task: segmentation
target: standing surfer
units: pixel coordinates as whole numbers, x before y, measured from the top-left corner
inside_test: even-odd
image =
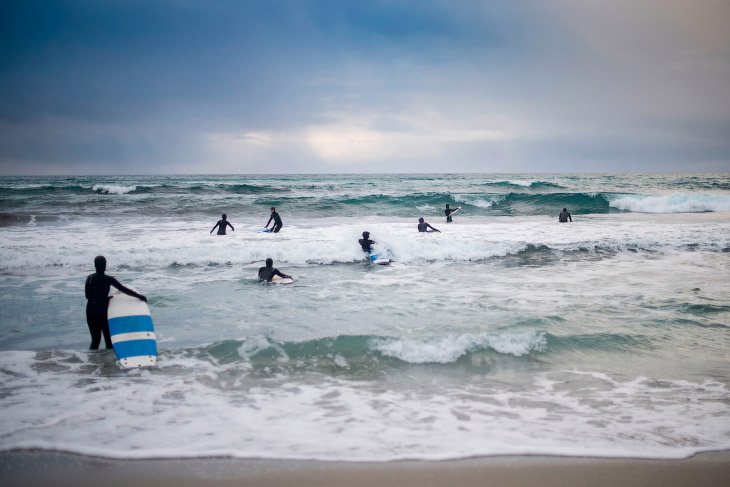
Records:
[[[218,227],[217,235],[226,235],[227,226],[230,226],[231,230],[235,231],[234,227],[226,220],[227,216],[226,214],[222,214],[222,219],[217,222],[213,228],[209,233],[212,234],[213,231]]]
[[[559,215],[559,222],[564,223],[569,221],[572,222],[572,217],[570,213],[569,213],[565,207]]]
[[[105,274],[106,260],[104,256],[97,256],[94,260],[96,272],[87,277],[85,285],[85,295],[87,299],[86,314],[87,322],[92,339],[90,350],[98,350],[103,333],[106,349],[113,349],[109,328],[107,314],[110,286],[113,286],[121,292],[147,302],[146,297],[122,285],[113,277]]]
[[[266,266],[259,268],[258,274],[259,278],[259,282],[271,282],[274,276],[277,275],[283,278],[288,278],[293,279],[292,277],[284,274],[280,272],[277,268],[273,268],[273,258],[267,258],[265,262]]]
[[[457,207],[456,209],[450,209],[450,205],[446,204],[445,214],[446,216],[446,222],[451,224],[452,220],[452,214],[460,210],[461,207]]]
[[[440,233],[440,231],[424,221],[423,217],[419,218],[418,231],[421,232],[436,232]]]
[[[271,229],[271,233],[278,233],[282,226],[282,221],[279,215],[275,210],[275,206],[270,208],[271,216],[265,227],[267,229],[273,219],[274,223]]]

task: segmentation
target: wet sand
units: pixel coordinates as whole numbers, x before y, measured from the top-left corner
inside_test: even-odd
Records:
[[[536,486],[543,487],[622,486],[730,486],[730,451],[706,453],[682,460],[655,460],[528,456],[506,456],[435,462],[419,461],[402,461],[383,463],[362,463],[215,458],[193,459],[117,460],[43,451],[17,451],[0,454],[0,478],[3,486],[106,486],[221,486],[380,486],[387,487],[420,486]]]

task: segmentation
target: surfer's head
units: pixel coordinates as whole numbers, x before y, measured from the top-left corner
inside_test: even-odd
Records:
[[[446,204],[446,208],[449,208],[451,206],[448,204]]]
[[[270,210],[272,213],[275,211],[275,207],[271,207]]]
[[[362,234],[363,238],[369,238],[370,232],[366,231],[365,230]]]
[[[225,220],[226,220],[227,216],[225,213],[223,214],[222,215],[222,219]]]
[[[96,256],[94,260],[95,270],[96,268],[97,273],[102,273],[105,271],[106,267],[106,260],[104,256]]]
[[[419,223],[423,223],[424,222],[424,218],[422,217],[420,218],[419,219]]]
[[[563,210],[563,212],[567,212],[567,208],[563,208],[562,212]]]
[[[267,258],[265,262],[267,267],[272,267],[273,265],[273,259],[271,258]]]

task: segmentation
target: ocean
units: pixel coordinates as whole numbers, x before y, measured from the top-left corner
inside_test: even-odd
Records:
[[[38,449],[116,458],[173,458],[227,456],[243,458],[384,461],[403,459],[441,460],[486,455],[528,454],[681,459],[701,451],[730,450],[730,174],[412,174],[404,175],[252,175],[73,177],[0,177],[0,451]],[[158,338],[158,367],[121,371],[111,351],[88,351],[90,338],[85,319],[84,281],[97,254],[107,256],[109,274],[147,295]],[[394,261],[386,267],[370,264],[356,241],[368,230],[378,249],[390,249]],[[258,284],[256,273],[267,257],[296,281],[290,285]],[[279,234],[259,233],[269,218],[269,207],[275,205],[285,224]],[[208,233],[223,212],[236,229],[221,237]],[[442,233],[419,234],[415,228],[421,216]],[[446,224],[444,204],[463,208]],[[574,222],[558,224],[557,215],[566,206]]]

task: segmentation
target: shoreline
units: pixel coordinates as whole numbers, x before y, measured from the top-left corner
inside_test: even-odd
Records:
[[[190,485],[223,487],[244,485],[251,486],[368,486],[401,487],[405,485],[431,486],[456,485],[465,487],[486,485],[515,486],[533,485],[542,487],[575,486],[591,485],[595,487],[623,485],[644,486],[659,485],[663,487],[686,486],[730,486],[730,450],[700,453],[686,459],[652,459],[540,456],[494,456],[442,461],[347,462],[308,460],[271,460],[220,458],[122,460],[40,450],[16,450],[0,453],[0,477],[6,487],[35,485],[72,486],[164,486]]]

